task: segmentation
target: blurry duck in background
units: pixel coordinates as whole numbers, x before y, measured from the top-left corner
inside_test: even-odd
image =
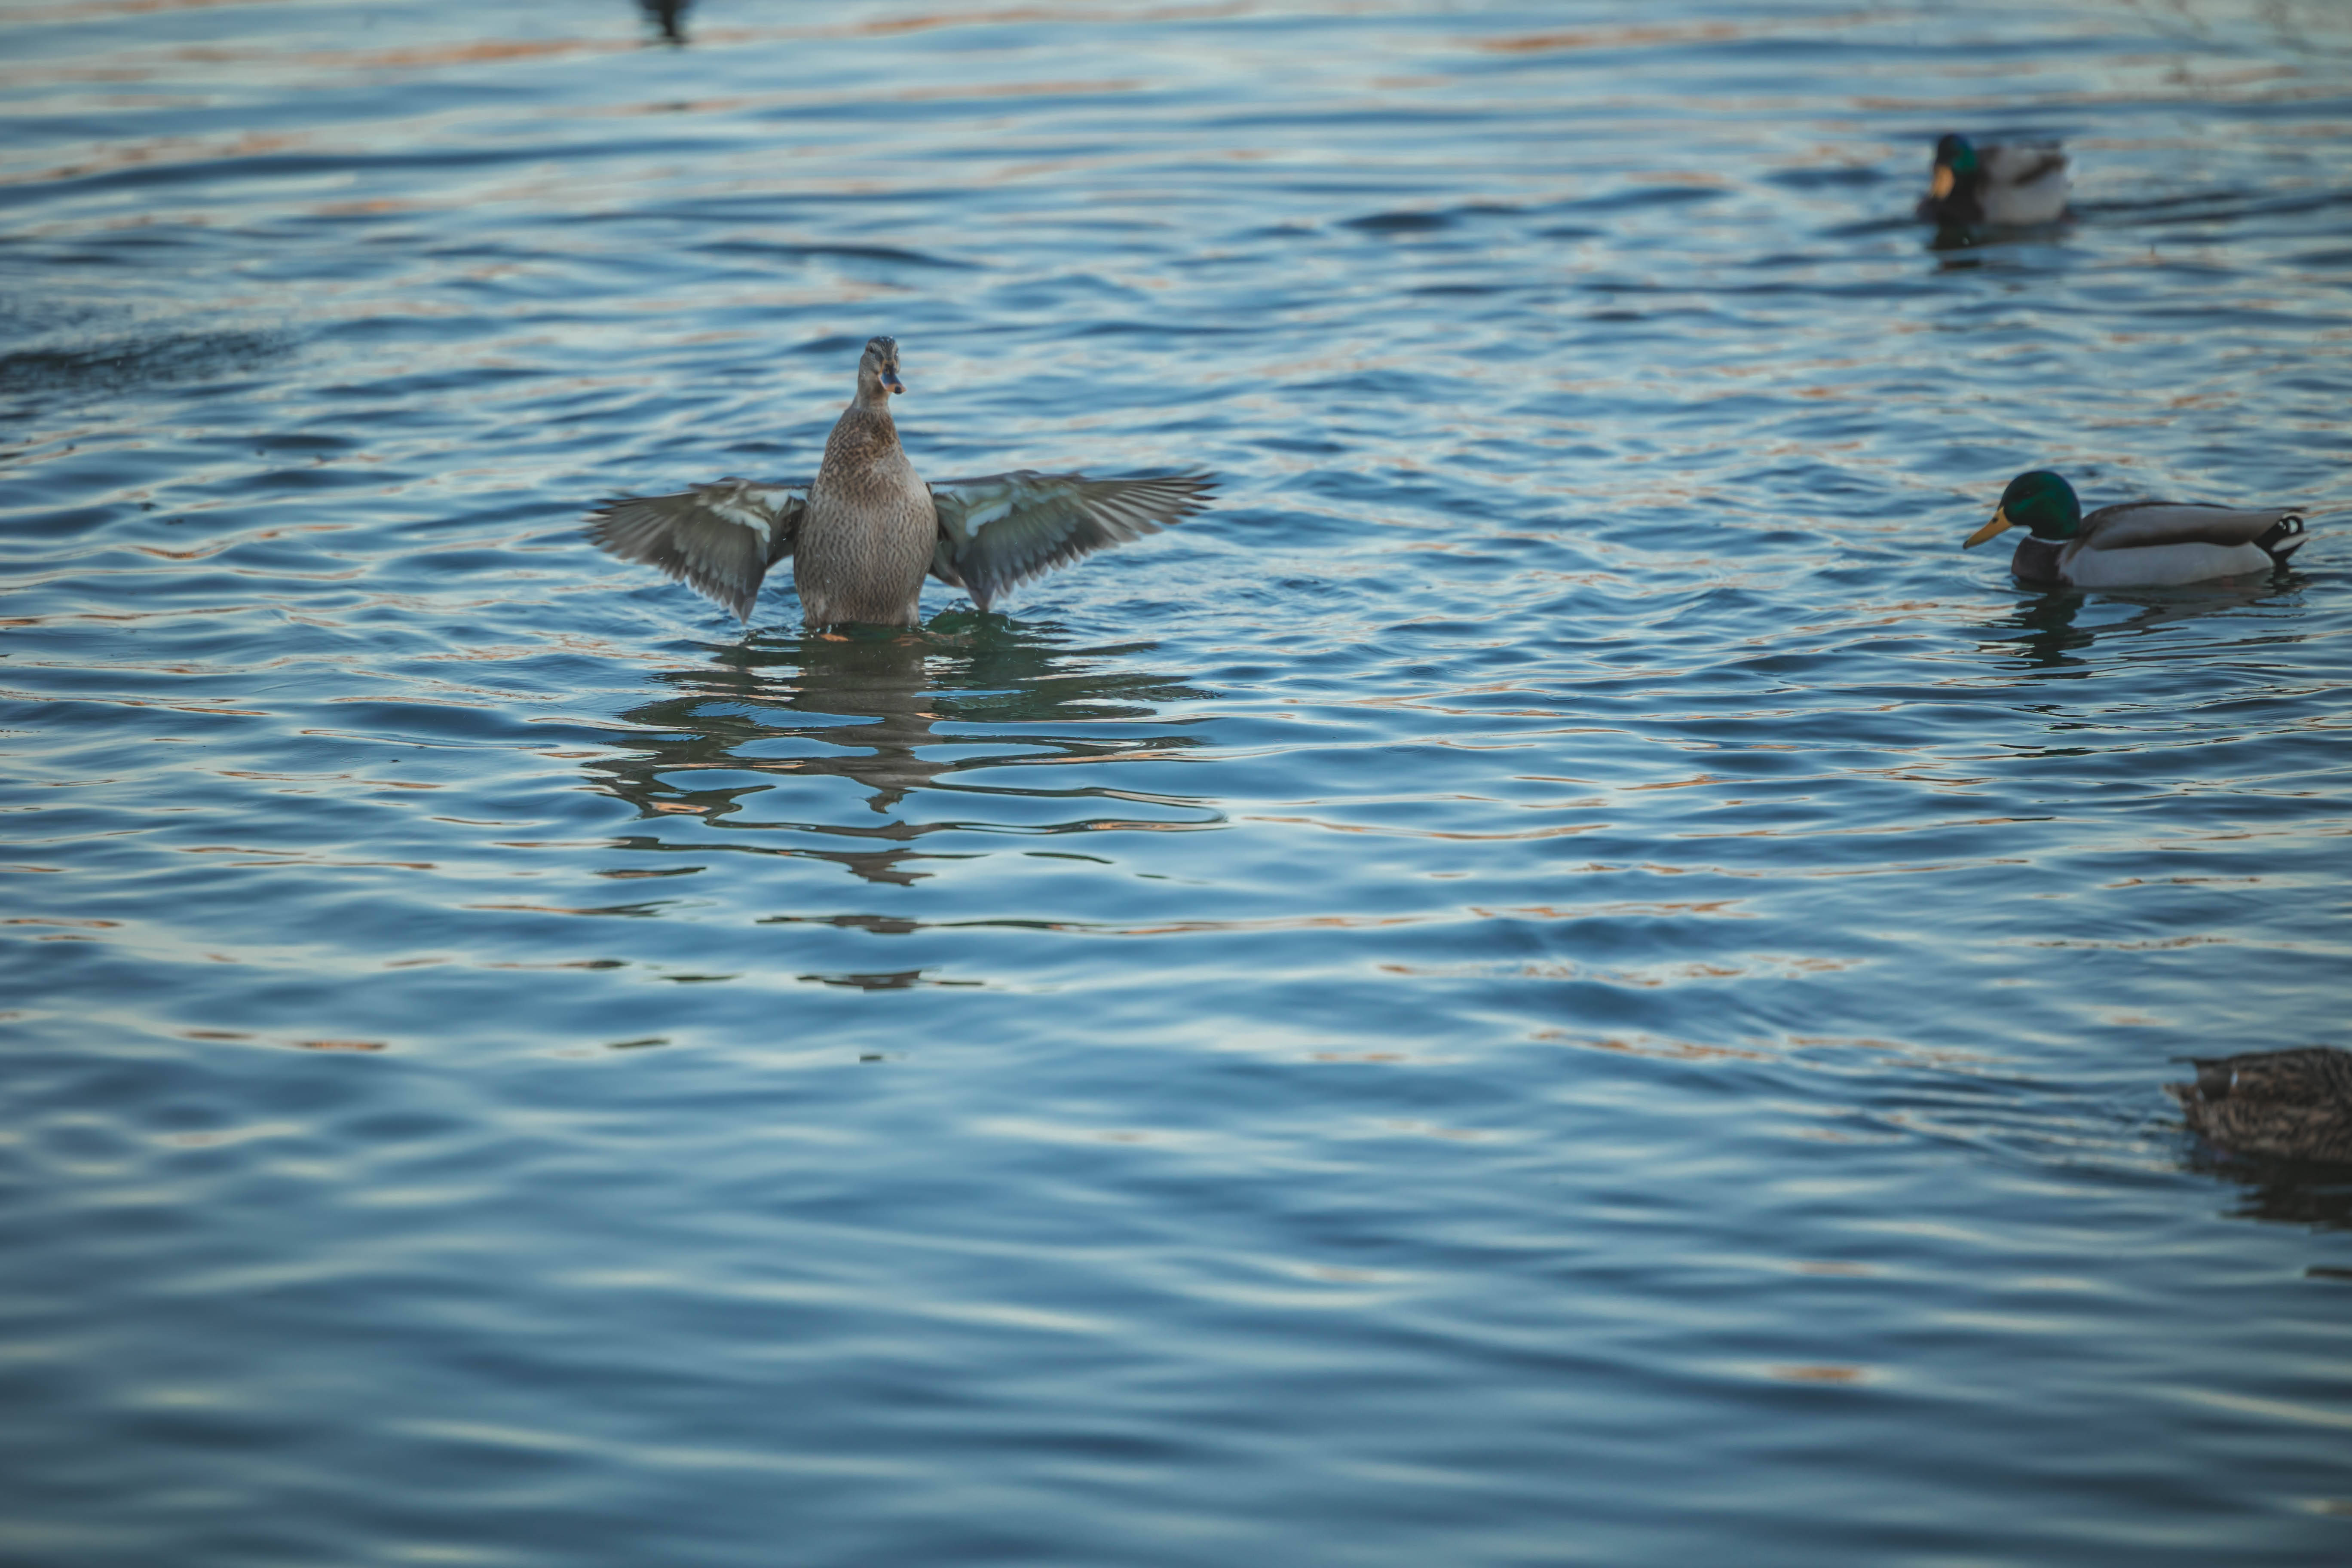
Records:
[[[588,535],[597,546],[624,560],[649,564],[749,620],[766,571],[791,556],[805,625],[811,629],[852,623],[915,626],[924,576],[966,590],[984,613],[995,596],[1028,579],[1100,549],[1155,532],[1202,510],[1215,480],[1206,474],[1105,479],[1026,470],[925,484],[899,446],[888,398],[904,391],[895,339],[878,336],[867,342],[858,366],[856,396],[834,426],[814,480],[770,484],[730,478],[668,496],[614,498],[592,510]]]
[[[2313,1047],[2191,1061],[2198,1072],[2194,1082],[2165,1085],[2166,1092],[2181,1103],[2187,1126],[2209,1142],[2239,1154],[2352,1164],[2352,1054],[2334,1047]]]
[[[688,41],[682,23],[692,0],[640,0],[640,5],[646,16],[658,29],[664,40],[672,47],[682,47]]]
[[[1974,144],[1963,136],[1947,133],[1937,142],[1929,194],[1918,203],[1917,218],[1952,228],[1975,226],[2026,226],[2054,222],[2065,214],[2069,187],[2069,160],[2057,144]]]
[[[2122,588],[2167,586],[2251,573],[2266,573],[2284,564],[2305,540],[2304,519],[2292,509],[2239,510],[2205,504],[2139,501],[2104,507],[2084,517],[2074,490],[2064,478],[2050,470],[2023,472],[2010,482],[1992,518],[1963,542],[1964,550],[1984,542],[2014,525],[2027,526],[2031,537],[2019,541],[2011,567],[2019,582],[2036,587]]]

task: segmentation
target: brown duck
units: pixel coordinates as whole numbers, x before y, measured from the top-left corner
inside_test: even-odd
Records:
[[[2352,1053],[2333,1047],[2309,1047],[2192,1061],[2198,1071],[2195,1082],[2165,1085],[2166,1091],[2180,1102],[2189,1127],[2210,1142],[2242,1154],[2352,1164]]]
[[[1030,578],[1108,546],[1134,540],[1200,511],[1215,481],[1204,474],[1102,479],[1024,470],[929,484],[919,479],[899,444],[888,401],[904,389],[895,339],[877,336],[866,343],[858,366],[856,396],[835,426],[814,479],[775,484],[730,478],[665,497],[617,497],[592,510],[588,535],[599,547],[622,559],[650,564],[749,620],[766,572],[790,556],[805,624],[813,629],[845,623],[918,624],[919,590],[926,574],[967,591],[983,612],[1000,594]]]

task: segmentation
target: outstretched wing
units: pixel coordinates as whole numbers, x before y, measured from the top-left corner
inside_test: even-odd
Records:
[[[1153,532],[1202,510],[1216,481],[1207,474],[1090,479],[1076,474],[1052,475],[1020,470],[982,478],[934,482],[929,487],[940,522],[931,574],[946,584],[965,588],[984,612],[996,595],[1028,579],[1096,551]]]
[[[729,478],[671,496],[614,498],[591,510],[587,536],[600,548],[624,560],[649,564],[733,611],[748,624],[765,571],[793,553],[806,503],[808,482],[769,484]]]
[[[2272,551],[2284,538],[2302,533],[2302,519],[2293,509],[2235,510],[2213,505],[2164,502],[2134,502],[2099,509],[2086,520],[2083,546],[2102,551],[2194,543],[2231,546],[2252,543]],[[2278,539],[2268,537],[2279,530]]]

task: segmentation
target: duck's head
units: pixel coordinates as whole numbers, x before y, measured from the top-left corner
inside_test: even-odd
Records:
[[[868,340],[862,355],[858,372],[858,395],[861,402],[886,404],[889,393],[903,393],[905,389],[898,374],[898,352],[895,338],[877,336]]]
[[[1980,166],[1978,152],[1967,138],[1956,133],[1947,133],[1940,138],[1937,145],[1932,173],[1930,199],[1940,202],[1948,198],[1958,184],[1979,174]]]
[[[1993,516],[1964,542],[1964,550],[1982,543],[2012,526],[2024,525],[2035,538],[2056,542],[2073,538],[2080,530],[2083,519],[2079,501],[2068,480],[2052,470],[2035,470],[2021,474],[2010,482]]]

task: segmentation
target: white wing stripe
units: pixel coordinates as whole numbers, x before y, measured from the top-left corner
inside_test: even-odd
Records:
[[[764,543],[773,538],[772,521],[771,517],[731,502],[714,499],[709,505],[711,512],[722,520],[751,530],[758,533]]]
[[[1013,500],[1008,496],[986,506],[973,509],[965,513],[964,526],[967,531],[975,533],[989,524],[1008,515],[1013,510]]]

